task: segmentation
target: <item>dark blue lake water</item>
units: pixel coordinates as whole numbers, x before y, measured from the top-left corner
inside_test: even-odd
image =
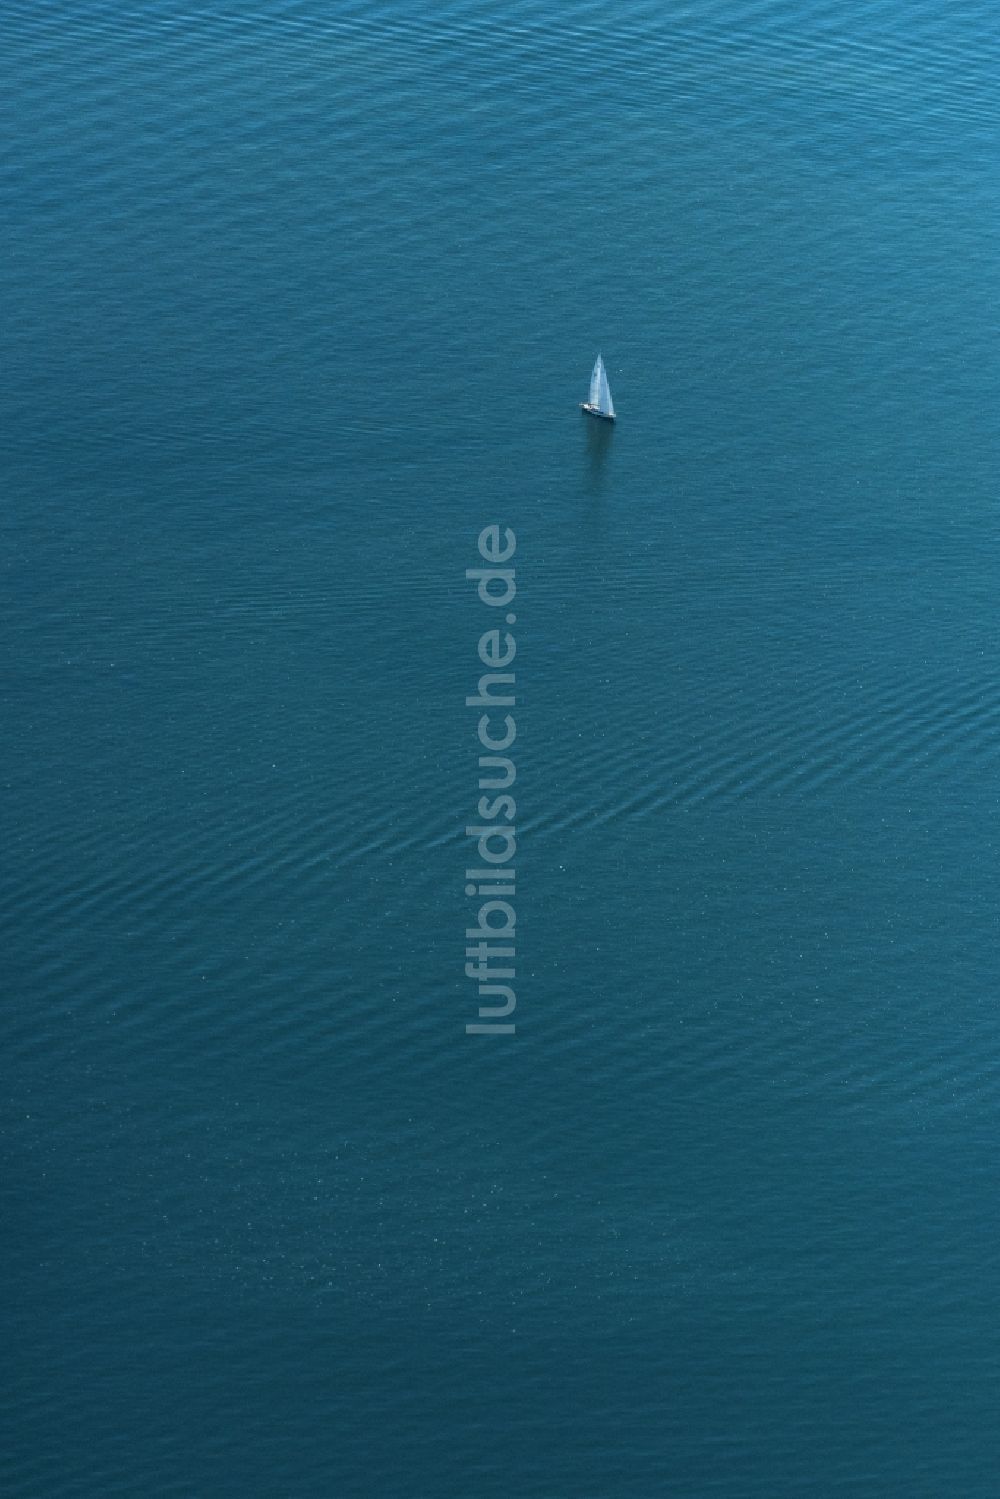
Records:
[[[0,420],[7,875],[2,902],[7,1401],[0,1484],[6,1499],[647,1499],[996,1498],[998,1478],[998,767],[1000,33],[990,3],[678,3],[202,4],[11,0],[4,10]],[[469,1037],[477,989],[462,973],[477,792],[476,649],[488,613],[465,576],[490,523],[516,532],[517,1034]],[[597,349],[604,351],[620,421],[608,430],[578,412]]]

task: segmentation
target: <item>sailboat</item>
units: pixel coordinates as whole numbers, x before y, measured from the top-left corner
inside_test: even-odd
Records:
[[[615,412],[606,371],[602,357],[599,353],[591,375],[589,395],[588,401],[580,403],[582,410],[590,415],[614,422]]]

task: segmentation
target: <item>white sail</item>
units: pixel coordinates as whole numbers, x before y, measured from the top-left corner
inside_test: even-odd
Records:
[[[596,413],[614,419],[615,414],[608,379],[602,356],[598,354],[591,376],[589,394],[588,407]]]
[[[600,391],[598,404],[600,412],[612,418],[615,414],[606,370],[601,360],[600,383]]]
[[[599,354],[595,363],[590,381],[589,404],[595,408],[600,409],[602,382],[606,385],[606,377],[604,369],[602,356]]]

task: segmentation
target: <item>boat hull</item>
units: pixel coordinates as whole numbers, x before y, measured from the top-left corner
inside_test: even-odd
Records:
[[[581,410],[587,414],[605,421],[614,423],[616,419],[614,415],[603,412],[589,403],[584,402],[580,404]]]

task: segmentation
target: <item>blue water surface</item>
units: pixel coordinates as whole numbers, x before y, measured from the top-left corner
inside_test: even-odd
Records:
[[[996,1499],[998,1478],[998,767],[1000,33],[983,0],[699,0],[200,3],[153,0],[8,0],[3,16],[0,436],[7,876],[1,905],[8,1390],[0,1471],[4,1499],[803,1499]],[[483,527],[516,532],[517,1034],[467,1037],[477,992],[463,971],[476,780],[477,640],[493,620],[467,580]],[[597,349],[605,354],[620,421],[600,429],[577,411]]]

